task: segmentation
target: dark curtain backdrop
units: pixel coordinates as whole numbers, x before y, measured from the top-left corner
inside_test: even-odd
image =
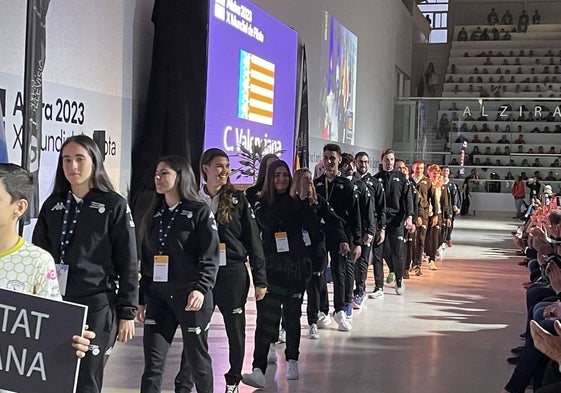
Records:
[[[151,73],[148,90],[146,109],[142,125],[135,139],[132,154],[132,177],[130,194],[131,204],[134,210],[141,210],[142,192],[153,189],[153,175],[157,159],[163,155],[177,154],[185,157],[193,164],[195,171],[202,153],[204,133],[204,120],[206,73],[206,57],[208,6],[208,1],[156,0],[152,16],[154,27],[154,38]]]

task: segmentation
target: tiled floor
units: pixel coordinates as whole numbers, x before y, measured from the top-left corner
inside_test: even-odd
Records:
[[[481,215],[457,219],[454,235],[454,248],[448,249],[438,271],[425,270],[425,275],[406,280],[406,292],[402,297],[395,294],[393,284],[387,286],[385,299],[367,300],[364,308],[354,316],[352,332],[338,332],[335,327],[320,331],[320,340],[308,340],[306,320],[303,316],[299,381],[288,381],[284,378],[285,362],[267,369],[268,392],[434,393],[475,393],[500,392],[513,369],[505,361],[510,348],[521,344],[518,337],[524,326],[524,292],[520,283],[526,280],[526,271],[515,263],[522,258],[514,256],[510,233],[518,222],[508,217],[486,217]],[[106,368],[104,393],[138,392],[143,365],[141,327],[133,341],[125,345],[117,345]],[[216,392],[224,392],[223,374],[227,369],[227,344],[219,314],[215,314],[211,327],[210,342]],[[165,392],[173,392],[173,379],[178,368],[181,343],[179,337],[168,358],[164,387]],[[255,323],[254,299],[249,301],[245,371],[250,371]],[[241,384],[240,392],[253,392],[253,388]],[[284,346],[278,345],[279,360]]]

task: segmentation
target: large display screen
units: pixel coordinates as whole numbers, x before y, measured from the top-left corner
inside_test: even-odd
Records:
[[[322,139],[352,145],[355,141],[355,128],[354,124],[356,101],[356,85],[358,41],[355,35],[331,15],[324,11],[323,20],[323,31],[321,55],[322,88],[321,92],[322,122]]]
[[[251,151],[254,144],[265,145],[264,154],[276,153],[291,166],[294,158],[298,33],[247,0],[210,0],[208,43],[208,65],[204,148],[219,147],[230,155],[231,169],[248,169],[240,160],[241,146]],[[239,172],[231,177],[234,183],[252,184],[255,179],[251,176],[240,176]]]

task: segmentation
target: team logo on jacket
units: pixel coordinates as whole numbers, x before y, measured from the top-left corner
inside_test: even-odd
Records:
[[[105,206],[104,204],[97,202],[91,202],[90,206],[89,206],[90,208],[98,210],[99,213],[101,214],[105,212],[106,211]]]
[[[193,216],[193,212],[191,211],[186,210],[182,210],[180,214],[187,217],[187,218],[191,219]]]
[[[235,205],[236,205],[240,202],[239,201],[237,198],[233,197],[232,199],[232,203]]]
[[[61,202],[59,202],[55,204],[51,209],[51,211],[53,211],[64,210],[65,208],[64,204]]]
[[[393,178],[393,180],[399,182],[400,180],[400,179],[396,177],[397,178]]]

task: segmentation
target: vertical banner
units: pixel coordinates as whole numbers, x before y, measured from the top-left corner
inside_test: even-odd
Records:
[[[309,127],[308,104],[308,94],[307,71],[306,49],[304,43],[301,46],[301,68],[300,72],[301,78],[300,104],[298,110],[299,110],[298,117],[298,127],[295,150],[295,157],[294,170],[305,167],[309,167]]]
[[[22,150],[22,166],[28,170],[33,176],[35,186],[33,198],[30,204],[29,215],[26,214],[25,222],[29,223],[29,217],[34,218],[39,214],[39,169],[41,145],[40,147],[42,120],[42,95],[43,81],[42,77],[46,58],[46,16],[50,0],[28,0],[27,7],[25,54],[24,89],[23,143]]]

